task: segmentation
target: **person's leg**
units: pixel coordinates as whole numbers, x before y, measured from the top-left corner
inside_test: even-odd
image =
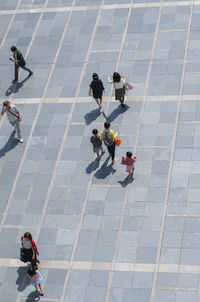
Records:
[[[18,73],[19,67],[15,62],[15,76],[14,81],[16,81],[17,83],[18,79]]]
[[[111,146],[107,146],[108,153],[109,153],[111,157],[112,155],[112,151]]]
[[[125,107],[124,102],[124,97],[125,96],[121,97],[120,103],[122,107]]]
[[[97,98],[95,98],[95,100],[98,106],[99,106],[99,103]]]
[[[43,290],[40,282],[39,286],[41,294],[42,295],[44,295],[44,290]]]
[[[22,139],[20,126],[20,122],[17,120],[13,123],[16,125],[16,129],[19,141],[21,139]]]
[[[33,73],[30,69],[26,67],[26,65],[22,66],[20,66],[21,68],[29,72],[29,75],[32,75]]]
[[[99,98],[99,107],[101,110],[102,106],[102,98],[103,97]]]
[[[114,143],[110,146],[110,150],[112,161],[113,162],[114,162],[115,154],[115,143]]]

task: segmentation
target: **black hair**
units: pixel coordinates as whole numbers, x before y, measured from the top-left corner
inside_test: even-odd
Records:
[[[93,76],[93,80],[98,80],[99,78],[97,73],[93,73],[92,78]]]
[[[93,129],[92,133],[95,135],[98,134],[98,130],[97,129]]]
[[[113,75],[113,82],[118,82],[116,83],[120,82],[121,78],[120,74],[118,72],[114,72]]]
[[[24,235],[24,238],[28,238],[31,242],[32,238],[32,235],[28,232],[27,231]]]
[[[109,122],[105,122],[104,125],[105,129],[109,129],[110,125],[110,123]]]
[[[4,108],[5,107],[11,102],[7,101],[4,101],[3,104]]]
[[[130,158],[132,157],[132,152],[128,151],[126,154],[127,157]]]
[[[14,52],[15,51],[17,51],[17,50],[16,46],[12,46],[10,49],[12,49],[10,50]]]
[[[38,264],[41,262],[37,259],[35,259],[31,261],[31,265],[27,272],[30,277],[31,275],[31,277],[35,275],[37,270],[38,270]]]

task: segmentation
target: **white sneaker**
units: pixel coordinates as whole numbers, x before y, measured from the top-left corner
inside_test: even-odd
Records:
[[[21,138],[19,138],[19,142],[22,143],[23,143],[23,139]]]

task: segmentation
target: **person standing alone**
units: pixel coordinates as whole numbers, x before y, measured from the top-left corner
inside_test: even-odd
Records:
[[[105,89],[103,85],[103,83],[99,78],[98,74],[97,73],[93,73],[92,78],[93,76],[93,81],[91,82],[89,86],[92,91],[93,98],[94,98],[96,102],[99,107],[100,111],[102,107],[102,99],[103,91],[105,94]]]
[[[29,77],[33,75],[33,73],[30,69],[26,67],[26,62],[22,54],[16,47],[17,46],[13,46],[10,48],[13,53],[13,57],[10,57],[9,60],[15,63],[15,77],[13,81],[12,82],[13,84],[18,82],[18,75],[19,67],[20,67],[25,70],[29,72]]]
[[[9,120],[10,124],[14,127],[17,132],[18,138],[20,143],[23,143],[23,140],[21,134],[20,125],[21,117],[19,112],[16,106],[12,104],[8,101],[6,101],[3,103],[3,107],[1,112],[1,116],[3,116],[5,112],[6,112],[8,120]]]

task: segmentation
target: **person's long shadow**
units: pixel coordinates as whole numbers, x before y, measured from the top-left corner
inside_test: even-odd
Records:
[[[117,181],[122,185],[120,186],[125,187],[129,184],[133,182],[134,178],[130,178],[128,175],[123,181]]]
[[[85,114],[84,116],[86,125],[89,125],[90,124],[95,120],[101,115],[101,111],[99,109],[95,109],[91,111],[90,112]]]
[[[17,269],[18,277],[16,281],[16,283],[18,286],[17,290],[21,292],[24,291],[25,288],[27,284],[27,277],[26,277],[28,266],[24,267],[25,266],[21,267],[20,267]]]
[[[5,154],[16,147],[19,142],[19,140],[15,138],[14,137],[16,131],[14,130],[11,134],[8,140],[4,146],[4,147],[0,149],[0,158],[4,156],[5,156]]]
[[[117,170],[113,168],[113,164],[112,163],[108,165],[108,164],[110,157],[109,155],[99,170],[97,170],[95,174],[94,174],[97,179],[104,179],[112,173],[113,175],[116,171]]]
[[[26,302],[29,302],[40,301],[40,295],[38,291],[34,291],[30,293],[26,298]]]
[[[19,90],[23,85],[30,77],[31,76],[27,76],[23,81],[13,84],[9,87],[5,93],[6,96],[9,96],[13,93],[17,93]]]
[[[97,158],[96,157],[94,161],[93,161],[87,166],[86,171],[87,174],[90,174],[98,168],[100,163],[100,157],[99,159]]]
[[[116,109],[115,108],[109,116],[106,116],[105,112],[103,112],[103,115],[106,120],[107,121],[111,123],[113,121],[121,114],[125,113],[130,107],[129,106],[125,104],[125,106],[123,109],[120,104]]]

